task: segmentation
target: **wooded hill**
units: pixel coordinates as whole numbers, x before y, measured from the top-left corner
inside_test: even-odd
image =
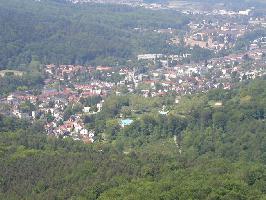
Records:
[[[103,132],[111,136],[106,141],[88,145],[68,139],[58,139],[46,136],[38,122],[32,124],[5,116],[0,116],[0,199],[65,199],[140,200],[144,199],[151,200],[185,200],[190,199],[229,200],[262,200],[266,198],[266,126],[265,122],[266,94],[266,81],[262,79],[241,84],[238,88],[230,91],[220,90],[214,90],[204,94],[183,97],[179,105],[174,106],[169,116],[149,115],[142,115],[130,126],[124,129],[107,125],[103,127]],[[104,118],[104,112],[121,108],[109,103],[103,110],[103,116],[100,117],[103,122],[109,120],[110,115]],[[217,106],[213,102],[223,102]],[[177,136],[176,143],[172,137]]]
[[[117,62],[122,62],[136,57],[137,54],[146,53],[172,53],[178,51],[177,47],[172,46],[165,42],[168,36],[156,33],[152,30],[163,28],[173,28],[182,29],[188,23],[188,19],[176,12],[168,11],[155,11],[118,5],[94,4],[87,4],[77,5],[69,3],[62,3],[54,1],[14,0],[0,1],[0,69],[9,66],[17,67],[22,64],[29,64],[34,57],[43,64],[47,63],[70,64],[86,64],[90,63],[116,65]],[[133,30],[140,27],[141,31]]]

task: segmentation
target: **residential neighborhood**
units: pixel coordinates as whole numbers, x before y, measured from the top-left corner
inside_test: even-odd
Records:
[[[265,28],[266,16],[255,17],[253,8],[236,11],[220,9],[204,10],[192,6],[187,11],[181,11],[192,19],[188,25],[186,32],[182,35],[173,28],[153,30],[160,34],[170,34],[171,38],[170,43],[177,46],[183,45],[184,50],[174,54],[156,53],[152,52],[137,55],[135,59],[137,64],[125,66],[104,66],[57,64],[51,63],[43,66],[42,73],[45,78],[43,88],[37,94],[29,90],[16,91],[1,99],[1,105],[6,105],[9,109],[1,109],[0,112],[23,119],[33,121],[41,119],[45,120],[44,128],[47,134],[59,137],[70,137],[76,140],[81,140],[87,143],[93,143],[95,139],[95,130],[88,128],[84,122],[84,116],[93,115],[100,113],[108,96],[113,95],[119,96],[127,94],[133,94],[148,98],[167,96],[170,92],[177,96],[175,103],[179,103],[180,97],[190,94],[199,93],[204,93],[212,89],[218,88],[228,90],[235,86],[238,82],[266,75],[266,36],[261,36],[259,31],[254,33],[253,30],[261,30]],[[179,5],[170,4],[166,5],[154,4],[145,4],[137,1],[133,1],[129,4],[147,7],[154,9],[180,9]],[[204,59],[195,60],[193,57],[197,48],[202,49],[213,55]],[[123,128],[130,125],[134,120],[121,117],[119,125]],[[167,115],[168,111],[162,109],[159,114]],[[4,76],[11,71],[5,71],[0,74]],[[146,31],[136,27],[134,31]],[[240,43],[242,38],[245,38],[244,42]],[[16,73],[21,76],[20,72]]]

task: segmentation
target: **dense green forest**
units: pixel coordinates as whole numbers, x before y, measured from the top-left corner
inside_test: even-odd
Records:
[[[0,199],[104,199],[139,200],[145,199],[158,200],[183,200],[192,199],[225,200],[231,199],[236,200],[252,199],[257,200],[266,198],[266,125],[265,121],[266,97],[266,78],[244,82],[235,89],[231,90],[213,90],[205,94],[192,95],[183,97],[177,105],[172,105],[172,97],[139,102],[137,98],[119,97],[110,97],[97,119],[87,119],[86,124],[95,126],[98,130],[98,141],[94,144],[88,145],[68,139],[60,139],[44,136],[40,121],[32,124],[5,116],[0,116]],[[133,124],[123,129],[116,125],[115,119],[121,110],[130,106],[143,111],[162,106],[159,104],[165,104],[170,111],[168,115],[164,116],[151,112],[140,114],[135,120]],[[105,135],[107,137],[101,140],[101,135]],[[218,107],[215,102],[220,102]]]
[[[188,19],[177,12],[171,11],[155,11],[118,5],[88,4],[79,5],[49,1],[19,0],[0,1],[0,69],[9,66],[18,67],[22,64],[29,64],[34,56],[43,64],[47,63],[82,64],[94,63],[99,64],[113,64],[119,62],[123,62],[129,59],[136,58],[136,54],[147,53],[171,53],[178,52],[178,48],[167,43],[168,36],[156,33],[152,30],[163,28],[171,28],[182,29],[188,23]],[[139,27],[141,31],[133,30]]]

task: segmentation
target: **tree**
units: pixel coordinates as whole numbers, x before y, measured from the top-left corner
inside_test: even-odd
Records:
[[[224,129],[226,124],[226,116],[223,112],[219,111],[217,113],[216,111],[213,115],[213,123],[214,127],[220,128]]]

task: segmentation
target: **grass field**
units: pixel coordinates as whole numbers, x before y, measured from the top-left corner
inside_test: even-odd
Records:
[[[23,72],[14,70],[1,70],[0,73],[0,77],[2,77],[8,74],[14,74],[16,76],[22,76],[23,74]]]

